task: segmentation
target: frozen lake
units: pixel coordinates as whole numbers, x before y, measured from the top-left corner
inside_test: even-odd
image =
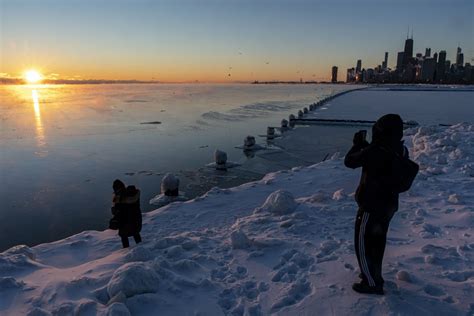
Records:
[[[242,144],[246,135],[265,134],[267,126],[279,126],[281,119],[311,103],[330,95],[357,86],[339,85],[211,85],[200,84],[178,85],[121,85],[0,86],[0,174],[2,181],[0,196],[3,202],[0,211],[0,229],[5,237],[0,240],[0,251],[18,243],[35,244],[58,239],[86,229],[105,229],[110,215],[111,183],[117,177],[142,189],[142,208],[144,212],[153,209],[147,201],[158,192],[162,174],[173,171],[181,178],[183,190],[192,195],[200,193],[197,183],[205,181],[208,187],[214,183],[200,177],[195,171],[213,160],[213,152],[217,148],[227,151],[230,160],[244,163],[251,159],[234,146]],[[260,177],[265,170],[257,160],[248,164],[253,169],[234,177],[213,179],[217,185],[230,186]],[[288,160],[287,164],[303,163],[299,160]],[[142,124],[150,122],[161,122],[161,124]]]

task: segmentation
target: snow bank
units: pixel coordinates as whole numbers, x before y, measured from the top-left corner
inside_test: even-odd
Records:
[[[399,211],[395,215],[388,234],[386,254],[384,259],[385,297],[361,295],[350,290],[352,282],[357,281],[359,273],[353,245],[353,226],[356,207],[353,197],[361,171],[344,168],[342,159],[335,155],[331,159],[316,165],[268,174],[261,180],[229,189],[214,188],[202,196],[190,201],[170,204],[150,213],[144,214],[142,244],[123,250],[115,231],[86,232],[52,243],[34,247],[18,246],[0,254],[0,315],[11,315],[300,315],[383,315],[387,314],[408,315],[428,314],[451,315],[470,315],[474,313],[474,192],[473,156],[474,132],[472,125],[459,124],[451,127],[423,127],[407,130],[405,140],[411,155],[421,166],[420,173],[410,191],[401,195]]]

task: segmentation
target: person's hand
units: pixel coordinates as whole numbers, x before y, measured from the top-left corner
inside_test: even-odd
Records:
[[[364,130],[360,130],[354,134],[353,140],[353,144],[356,145],[361,145],[365,143],[366,141],[366,131]]]

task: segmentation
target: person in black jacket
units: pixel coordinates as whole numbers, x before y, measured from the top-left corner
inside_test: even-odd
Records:
[[[362,281],[353,285],[354,290],[361,293],[383,294],[382,262],[386,243],[386,237],[390,221],[398,208],[399,194],[390,187],[393,180],[393,172],[392,163],[395,153],[403,157],[408,157],[408,151],[401,140],[403,136],[403,122],[398,114],[387,114],[378,119],[372,129],[372,140],[370,144],[365,140],[363,130],[355,133],[352,147],[347,154],[344,162],[346,166],[353,169],[362,167],[362,172],[360,182],[356,192],[355,198],[359,207],[355,224],[355,235],[354,239],[356,255],[361,272],[360,276]]]
[[[142,216],[140,206],[140,192],[136,187],[132,185],[125,187],[125,184],[118,179],[114,181],[113,186],[114,193],[113,198],[112,214],[118,219],[118,234],[121,238],[123,248],[129,247],[129,242],[128,237],[133,237],[137,244],[141,242],[140,232],[142,227]]]

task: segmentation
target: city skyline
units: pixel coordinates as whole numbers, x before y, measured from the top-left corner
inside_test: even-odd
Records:
[[[337,65],[342,79],[342,70],[354,67],[354,59],[362,59],[365,65],[376,66],[383,60],[384,53],[388,52],[388,68],[395,68],[397,51],[405,39],[407,26],[411,27],[416,39],[413,53],[423,53],[428,46],[434,51],[447,50],[447,59],[455,60],[456,50],[459,44],[464,50],[464,62],[471,62],[473,56],[473,4],[468,1],[454,1],[448,6],[442,1],[363,1],[355,6],[347,1],[337,1],[331,4],[319,1],[274,1],[271,5],[267,2],[232,1],[225,3],[213,1],[197,2],[187,1],[118,1],[113,4],[98,0],[60,2],[53,0],[39,2],[28,0],[0,0],[0,77],[20,77],[26,69],[38,69],[48,79],[81,79],[132,80],[172,82],[222,82],[280,80],[331,81],[331,65]]]
[[[426,47],[424,53],[418,52],[414,52],[414,44],[413,31],[410,35],[408,30],[403,50],[396,53],[396,67],[389,67],[388,62],[389,53],[385,52],[383,61],[376,66],[368,67],[362,67],[362,59],[358,59],[355,67],[347,68],[346,83],[429,83],[452,84],[470,84],[474,83],[474,68],[469,61],[465,63],[464,54],[460,46],[457,47],[454,60],[447,59],[447,54],[446,50],[434,51],[432,56],[432,51],[431,47]],[[333,65],[331,82],[337,82],[337,67]]]

